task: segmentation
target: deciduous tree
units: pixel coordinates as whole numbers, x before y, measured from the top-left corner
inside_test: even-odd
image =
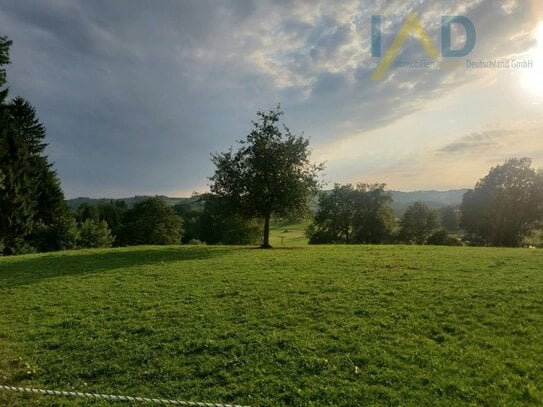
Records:
[[[406,242],[412,242],[421,245],[425,243],[426,241],[438,227],[438,220],[436,211],[430,208],[425,204],[421,202],[416,202],[410,205],[400,220],[400,239]]]
[[[360,183],[355,187],[351,184],[341,185],[337,183],[332,191],[321,193],[319,199],[319,208],[315,216],[314,221],[308,228],[307,233],[310,244],[357,243],[383,243],[389,240],[393,229],[395,220],[393,211],[390,205],[392,201],[390,194],[384,191],[385,184],[366,184]]]
[[[239,150],[213,155],[212,160],[216,167],[215,173],[211,178],[211,191],[220,197],[229,200],[234,208],[245,216],[262,218],[264,224],[262,248],[269,248],[270,220],[272,216],[285,216],[306,211],[309,197],[317,192],[318,185],[317,174],[324,166],[310,162],[309,140],[301,136],[296,136],[285,126],[281,127],[279,123],[283,113],[278,106],[275,110],[271,110],[267,113],[257,112],[258,120],[253,122],[254,128],[244,140],[239,141]]]
[[[543,217],[543,176],[531,167],[531,158],[513,158],[500,165],[492,168],[487,176],[479,180],[474,189],[466,192],[460,207],[461,215],[460,224],[466,231],[468,240],[496,246],[519,246],[524,238],[536,227]]]
[[[123,218],[123,226],[119,237],[121,244],[128,245],[142,245],[147,244],[160,245],[181,244],[182,221],[172,208],[167,205],[162,199],[155,197],[135,204],[133,208],[126,211]]]

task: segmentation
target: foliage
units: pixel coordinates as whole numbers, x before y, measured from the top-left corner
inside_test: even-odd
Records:
[[[435,230],[438,226],[438,221],[436,211],[430,208],[425,204],[421,202],[416,202],[410,205],[400,220],[400,239],[404,242],[419,244],[420,245],[425,243],[428,238]]]
[[[100,221],[100,212],[96,206],[88,203],[82,203],[78,208],[75,214],[76,219],[81,224],[88,220],[90,220],[96,223]]]
[[[531,168],[531,160],[527,158],[513,158],[500,165],[492,168],[487,176],[478,181],[474,189],[465,193],[461,207],[461,225],[466,231],[468,240],[490,245],[515,247],[521,245],[523,240],[538,224],[543,218],[543,175]]]
[[[0,36],[0,86],[3,86],[6,82],[6,72],[4,66],[10,63],[9,55],[9,51],[11,44],[12,46],[12,41],[8,40],[8,38],[4,36]]]
[[[201,220],[203,209],[203,205],[204,201],[200,198],[196,204],[183,203],[179,203],[174,206],[174,209],[178,215],[183,221],[182,243],[186,244],[194,240],[202,241]]]
[[[56,173],[47,162],[44,158],[40,158],[41,164],[37,168],[39,183],[36,197],[37,203],[37,208],[35,217],[38,222],[46,224],[53,224],[58,218],[69,215],[69,210],[64,200],[64,194],[61,187],[60,181]]]
[[[205,243],[197,239],[192,239],[185,243],[188,245],[205,245]]]
[[[350,184],[342,185],[336,184],[330,193],[321,193],[319,200],[319,208],[315,216],[314,223],[308,227],[307,233],[310,244],[342,243],[383,243],[389,241],[394,227],[394,213],[390,205],[392,201],[390,195],[384,191],[385,184],[364,184],[360,183],[354,187]]]
[[[110,202],[104,203],[99,203],[97,206],[100,221],[105,221],[110,229],[113,236],[117,236],[121,232],[123,216],[127,209],[126,201],[119,200],[115,201],[111,200]]]
[[[116,241],[116,237],[122,233],[122,228],[123,216],[127,209],[126,205],[124,201],[111,201],[107,202],[101,202],[96,205],[86,202],[81,203],[75,212],[75,216],[80,226],[81,234],[80,247],[94,248],[105,247],[109,247]]]
[[[79,226],[79,235],[78,246],[84,248],[100,248],[111,247],[113,242],[113,237],[106,221],[99,221],[97,222],[91,219],[87,219]]]
[[[35,108],[26,100],[21,97],[15,97],[9,104],[9,111],[10,117],[14,130],[21,135],[23,141],[28,147],[30,155],[34,157],[42,155],[47,145],[44,141],[46,134],[46,129],[39,121]]]
[[[241,245],[253,244],[257,243],[262,231],[261,226],[253,219],[248,218],[242,215],[233,208],[230,200],[218,196],[210,193],[198,195],[198,200],[190,203],[185,202],[177,204],[174,208],[176,212],[183,220],[183,232],[182,243],[186,244],[195,241],[210,244]]]
[[[543,229],[535,229],[537,230],[533,230],[526,236],[525,237],[523,241],[523,246],[541,248],[543,248]]]
[[[123,226],[119,235],[120,244],[125,245],[140,245],[151,244],[158,245],[177,244],[181,243],[182,220],[171,207],[166,204],[160,198],[156,197],[135,204],[133,208],[126,211],[123,218]]]
[[[74,249],[78,247],[78,243],[80,239],[79,229],[76,221],[74,217],[68,214],[56,219],[54,223],[46,225],[42,223],[37,225],[33,233],[33,240],[38,250],[44,252]]]
[[[279,217],[301,214],[308,210],[308,201],[312,194],[317,193],[317,174],[324,166],[313,164],[310,160],[309,140],[292,134],[285,125],[281,130],[279,122],[283,112],[278,108],[267,113],[257,112],[258,120],[253,122],[254,128],[245,140],[239,141],[240,147],[236,152],[231,151],[213,155],[212,160],[216,167],[215,173],[211,178],[211,191],[220,197],[229,200],[232,206],[241,214],[248,217],[256,217],[264,219],[263,241],[262,247],[269,248],[269,228],[272,215]]]
[[[449,235],[447,230],[442,229],[433,233],[427,240],[427,244],[431,245],[446,246],[458,246],[462,245],[461,241],[458,239]]]
[[[459,230],[459,211],[457,207],[449,206],[438,209],[439,220],[442,228],[448,231],[454,232]]]
[[[212,194],[206,194],[201,198],[204,202],[204,207],[199,219],[199,240],[208,244],[243,245],[253,244],[257,243],[262,232],[262,228],[255,220],[249,219],[232,210],[228,200]]]
[[[46,244],[42,241],[44,236],[54,236],[54,233],[45,232],[50,226],[52,231],[55,223],[67,213],[63,195],[58,178],[44,153],[46,132],[44,126],[40,123],[35,110],[28,101],[18,97],[6,104],[7,90],[2,90],[0,94],[0,170],[2,185],[0,189],[0,237],[4,254],[17,254],[32,251],[43,245],[65,247],[61,242],[50,242]],[[4,37],[0,37],[0,67],[9,62],[9,47],[12,43]],[[0,68],[0,85],[5,84],[5,71]],[[33,240],[39,236],[39,241]]]
[[[412,246],[325,246],[269,251],[235,247],[199,246],[149,247],[76,251],[0,259],[0,376],[7,385],[22,386],[262,406],[372,406],[376,405],[439,406],[497,405],[524,406],[543,404],[543,265],[543,250]],[[88,400],[29,395],[9,395],[0,391],[0,405],[17,407],[36,405],[89,406]]]
[[[28,146],[24,143],[21,135],[15,131],[9,117],[8,107],[0,104],[0,169],[4,175],[3,186],[0,195],[0,238],[4,244],[4,254],[18,254],[28,251],[29,246],[27,240],[32,232],[34,226],[36,213],[36,202],[34,198],[37,192],[37,180],[34,174],[35,169],[32,164],[32,158],[29,152]]]

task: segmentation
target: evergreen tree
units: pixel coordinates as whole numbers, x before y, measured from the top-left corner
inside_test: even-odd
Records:
[[[35,108],[27,101],[21,97],[17,97],[9,103],[10,118],[16,131],[23,137],[23,141],[29,146],[29,151],[32,156],[39,156],[43,154],[44,150],[47,145],[44,141],[46,134],[46,129],[39,121]]]
[[[40,242],[36,241],[37,235],[42,233],[45,227],[55,224],[68,213],[58,178],[52,169],[44,152],[46,145],[44,141],[46,133],[44,126],[40,123],[35,110],[27,101],[19,97],[6,103],[7,89],[0,91],[0,170],[2,187],[0,189],[0,239],[3,243],[3,254],[16,254],[31,250],[33,246],[41,246]],[[0,86],[5,83],[5,70],[1,67],[9,62],[9,48],[12,43],[4,37],[0,37]],[[50,246],[56,246],[51,242]]]
[[[14,129],[10,122],[6,105],[0,105],[0,169],[4,175],[3,188],[0,194],[0,237],[3,242],[4,254],[16,254],[25,252],[29,250],[27,240],[33,229],[36,213],[37,204],[35,198],[37,191],[37,179],[33,176],[34,170],[31,164],[31,160],[28,147],[23,141],[21,136]]]
[[[12,42],[5,37],[0,35],[0,86],[4,85],[6,81],[6,72],[3,66],[10,63],[9,56],[9,49],[12,44]],[[0,102],[4,101],[0,98]]]

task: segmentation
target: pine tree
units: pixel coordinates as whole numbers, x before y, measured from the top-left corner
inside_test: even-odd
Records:
[[[21,97],[17,97],[9,103],[10,118],[16,131],[23,137],[23,141],[29,146],[29,151],[32,156],[39,156],[43,154],[44,150],[47,145],[44,141],[46,134],[46,129],[39,121],[35,108],[26,100]]]
[[[0,169],[4,175],[3,188],[0,194],[0,237],[3,242],[4,254],[17,254],[28,250],[27,240],[33,229],[37,203],[34,198],[37,191],[37,183],[31,163],[28,147],[23,141],[21,136],[14,129],[10,122],[6,106],[1,104],[0,109]]]
[[[0,35],[0,86],[4,85],[6,81],[6,72],[3,66],[10,63],[9,56],[9,49],[12,44],[6,37]],[[4,99],[0,97],[0,103]]]
[[[33,250],[43,238],[37,239],[37,234],[60,221],[68,213],[59,180],[44,154],[46,130],[39,120],[35,110],[28,101],[20,97],[6,103],[8,92],[6,88],[0,92],[0,239],[4,254],[15,254]],[[5,70],[1,67],[9,62],[9,48],[12,43],[4,37],[0,37],[0,86],[5,85]],[[58,246],[51,242],[50,247]]]

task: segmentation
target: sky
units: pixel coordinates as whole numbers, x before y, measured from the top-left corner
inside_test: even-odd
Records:
[[[227,150],[248,134],[257,112],[273,109],[279,102],[285,113],[284,122],[295,133],[311,138],[312,160],[327,163],[323,179],[328,184],[353,182],[386,183],[388,188],[403,191],[472,187],[489,169],[511,157],[532,157],[534,167],[543,166],[543,0],[402,1],[186,0],[43,0],[0,0],[0,33],[13,41],[7,79],[11,96],[25,96],[34,106],[47,129],[48,155],[58,173],[67,197],[122,197],[141,195],[189,196],[193,191],[205,192],[214,169],[210,154]],[[434,61],[439,70],[391,66],[380,81],[371,77],[411,12],[436,48],[441,51],[442,16],[467,16],[477,33],[473,49],[465,57],[433,59],[415,35],[410,35],[396,57],[396,61]],[[372,55],[372,16],[381,16],[381,57]],[[467,43],[467,33],[461,24],[452,24],[452,49],[462,49]],[[503,66],[475,67],[477,61],[499,61]],[[526,61],[525,67],[516,67],[517,61]]]

